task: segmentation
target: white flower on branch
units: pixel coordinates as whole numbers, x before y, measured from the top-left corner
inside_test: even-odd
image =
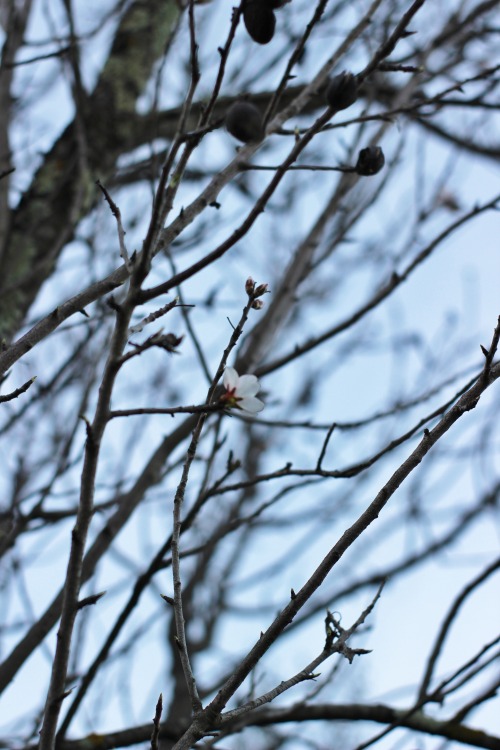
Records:
[[[257,377],[253,375],[247,374],[240,376],[234,368],[226,366],[223,377],[223,383],[225,391],[220,400],[229,408],[237,408],[252,414],[260,412],[264,407],[264,403],[255,396],[260,391],[260,383]]]

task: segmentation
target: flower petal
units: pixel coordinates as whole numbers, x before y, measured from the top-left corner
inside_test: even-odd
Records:
[[[237,396],[243,398],[247,396],[255,396],[260,389],[260,384],[258,378],[254,375],[249,375],[247,374],[240,377],[237,384],[236,393]]]
[[[248,396],[238,401],[237,406],[241,409],[249,413],[255,414],[263,410],[265,405],[261,400],[253,396]]]
[[[224,371],[223,379],[223,383],[226,390],[231,390],[237,387],[238,383],[240,379],[238,373],[234,368],[230,367],[226,367]]]

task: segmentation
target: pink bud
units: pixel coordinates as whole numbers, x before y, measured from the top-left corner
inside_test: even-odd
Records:
[[[268,284],[266,283],[262,283],[264,284],[261,284],[255,289],[254,296],[258,297],[262,296],[267,293],[268,289]]]

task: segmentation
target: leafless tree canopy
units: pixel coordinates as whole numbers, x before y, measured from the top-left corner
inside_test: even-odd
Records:
[[[500,677],[498,514],[499,496],[499,280],[500,26],[498,0],[1,0],[0,135],[0,747],[81,750],[132,747],[362,750],[366,748],[500,748],[493,720]]]

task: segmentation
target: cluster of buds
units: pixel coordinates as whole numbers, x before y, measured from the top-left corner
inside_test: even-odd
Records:
[[[359,151],[357,163],[354,170],[358,175],[365,176],[371,176],[377,174],[383,167],[385,163],[385,157],[382,148],[378,146],[369,146]]]
[[[264,304],[263,300],[259,298],[261,297],[269,292],[267,283],[256,285],[256,282],[250,277],[248,277],[245,283],[245,290],[248,296],[252,301],[251,307],[254,309],[259,310],[263,308]]]
[[[224,371],[223,380],[224,391],[219,397],[219,402],[226,409],[237,409],[252,414],[256,414],[264,408],[264,403],[255,396],[260,391],[260,383],[255,375],[251,374],[239,375],[234,367],[226,367]],[[249,276],[245,283],[245,290],[252,308],[257,310],[262,309],[264,304],[261,297],[269,292],[267,283],[258,284]]]
[[[340,111],[349,107],[356,102],[358,95],[359,85],[357,77],[352,73],[348,71],[343,72],[331,78],[326,89],[325,98],[328,105],[336,111]]]

